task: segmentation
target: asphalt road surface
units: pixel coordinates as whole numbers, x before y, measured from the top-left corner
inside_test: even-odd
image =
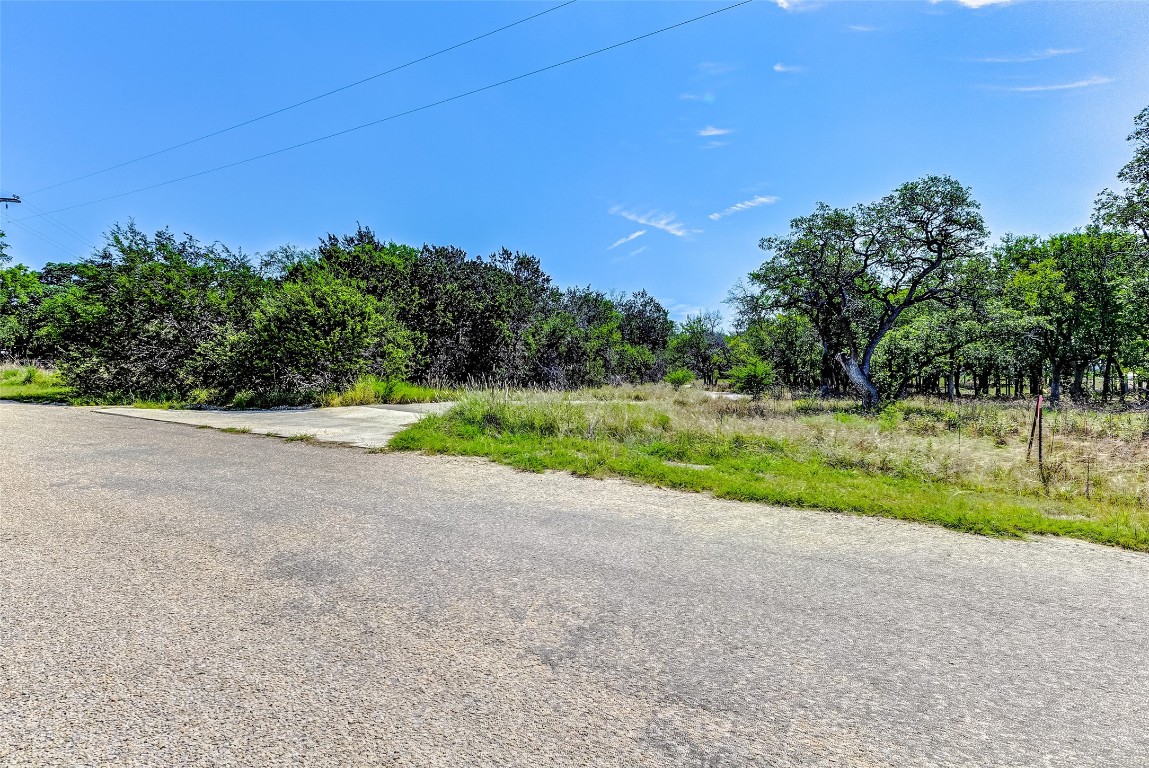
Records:
[[[0,403],[0,765],[809,766],[1149,766],[1149,556],[1068,541],[998,541],[897,522],[734,503],[609,481],[521,473],[477,460],[382,454],[98,414],[91,410]]]

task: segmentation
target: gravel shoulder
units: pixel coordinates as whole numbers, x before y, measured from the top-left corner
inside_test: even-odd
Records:
[[[0,765],[801,766],[1128,766],[1149,764],[1149,556],[1065,540],[999,541],[894,521],[733,503],[614,481],[522,473],[482,461],[362,451],[114,417],[88,409],[0,404]]]

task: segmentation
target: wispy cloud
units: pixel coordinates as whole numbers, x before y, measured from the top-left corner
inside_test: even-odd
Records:
[[[621,206],[616,206],[610,209],[609,213],[620,216],[630,221],[660,230],[677,237],[684,237],[691,233],[682,222],[678,221],[675,214],[658,212],[653,210],[645,214],[641,214],[625,209]],[[701,230],[692,230],[696,232]]]
[[[875,27],[863,25],[849,25],[848,30],[856,32],[872,32],[877,31],[877,28]]]
[[[821,7],[821,3],[813,2],[810,0],[774,0],[775,4],[780,8],[787,11],[801,12],[814,10]]]
[[[1026,93],[1052,91],[1075,89],[1106,84],[1113,82],[1112,78],[1099,76],[1096,76],[1083,80],[1066,83],[1008,87],[994,86],[988,86],[995,89],[1018,93]]]
[[[779,198],[775,196],[755,196],[754,198],[738,203],[723,210],[709,215],[710,219],[716,221],[739,212],[763,205],[771,204],[777,202]]]
[[[703,62],[697,65],[698,71],[704,75],[721,75],[734,71],[735,67],[730,64],[718,62]]]
[[[989,57],[974,59],[975,62],[982,63],[1024,63],[1044,60],[1060,56],[1078,53],[1082,49],[1062,49],[1048,48],[1042,51],[1037,51],[1026,54],[1015,56]]]
[[[776,63],[773,67],[773,71],[779,73],[794,73],[802,71],[801,67],[794,65],[787,65],[780,63]]]
[[[698,131],[698,136],[704,137],[721,136],[732,133],[732,129],[723,129],[712,126],[708,126]]]
[[[625,254],[619,254],[610,259],[610,263],[614,264],[628,260],[639,255],[647,250],[649,247],[644,245]]]
[[[727,142],[719,141],[714,141],[712,140],[703,145],[702,149],[714,149],[722,147],[727,145]]]
[[[716,100],[714,94],[709,92],[702,93],[681,93],[678,98],[685,101],[700,101],[706,103],[712,103]]]
[[[978,8],[998,4],[1008,4],[1013,0],[954,0],[959,4],[969,8]],[[929,0],[933,4],[938,4],[947,0]]]
[[[621,238],[609,246],[607,250],[611,250],[626,243],[634,240],[642,235],[646,234],[647,230],[643,229]]]
[[[706,311],[706,307],[670,300],[662,302],[672,319],[679,321],[685,320],[689,316],[698,315]]]

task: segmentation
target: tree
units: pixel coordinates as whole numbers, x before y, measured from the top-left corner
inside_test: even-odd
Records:
[[[1144,336],[1145,327],[1136,294],[1145,271],[1145,258],[1133,247],[1132,236],[1123,232],[1106,232],[1094,227],[1084,231],[1044,237],[1006,237],[994,252],[1001,269],[1009,274],[1005,296],[1009,306],[1029,320],[1028,340],[1050,367],[1050,401],[1060,401],[1062,381],[1067,374],[1072,375],[1071,394],[1078,399],[1084,396],[1083,377],[1088,368],[1098,362],[1103,365],[1103,394],[1108,395],[1110,376],[1114,365],[1119,373],[1127,357],[1136,356],[1137,339]]]
[[[820,204],[812,215],[793,219],[789,235],[764,238],[759,246],[772,255],[748,280],[757,290],[752,299],[768,312],[797,311],[809,318],[830,354],[862,396],[863,407],[875,408],[883,396],[872,376],[873,357],[880,343],[910,309],[927,303],[954,307],[962,300],[960,274],[961,266],[981,253],[987,235],[979,208],[968,189],[949,177],[931,176],[905,184],[877,202],[846,210]]]
[[[46,293],[37,275],[22,264],[0,269],[0,358],[26,358],[35,356],[38,351],[36,339],[38,309]]]
[[[750,395],[752,400],[758,400],[775,381],[775,373],[773,367],[769,362],[755,358],[733,368],[728,374],[736,392]]]
[[[1143,246],[1149,247],[1149,107],[1145,107],[1135,118],[1135,131],[1127,138],[1134,146],[1134,157],[1118,172],[1118,179],[1125,185],[1122,190],[1115,193],[1107,189],[1100,194],[1095,207],[1097,223],[1118,229],[1134,232],[1140,236]]]
[[[46,291],[37,274],[23,265],[5,266],[11,261],[4,232],[0,230],[0,359],[33,357],[38,351],[35,338],[37,327],[37,313]]]
[[[362,374],[373,374],[385,379],[401,378],[407,372],[411,344],[406,330],[396,321],[394,308],[364,293],[361,286],[323,270],[310,270],[306,280],[289,280],[266,294],[252,314],[249,328],[228,339],[230,370],[222,384],[232,391],[247,389],[260,393],[306,393],[339,391],[352,385]]]
[[[69,384],[81,395],[131,394],[184,395],[202,386],[204,372],[216,364],[204,352],[216,349],[215,339],[228,328],[244,324],[264,285],[243,257],[217,245],[204,246],[189,235],[180,240],[165,229],[150,237],[131,223],[111,229],[103,249],[78,263],[46,266],[43,278],[54,289],[40,310],[42,342],[58,351],[58,366]]]
[[[717,312],[700,312],[699,314],[687,317],[669,342],[669,357],[673,366],[687,368],[708,385],[716,383],[720,372],[726,367],[727,347],[725,334],[721,330],[722,317]]]

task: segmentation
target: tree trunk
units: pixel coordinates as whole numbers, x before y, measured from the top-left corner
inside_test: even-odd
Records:
[[[1054,404],[1059,403],[1061,391],[1060,383],[1061,371],[1059,364],[1055,363],[1052,365],[1050,387],[1050,402]]]
[[[1085,364],[1078,362],[1073,364],[1073,379],[1070,391],[1071,397],[1076,401],[1082,400],[1084,396],[1083,379],[1085,371]]]
[[[1042,393],[1043,389],[1042,382],[1042,365],[1039,363],[1031,367],[1029,375],[1029,388],[1031,397]]]
[[[975,396],[984,396],[988,398],[989,394],[989,385],[990,374],[988,370],[983,370],[978,373]]]
[[[1112,354],[1105,358],[1102,379],[1102,400],[1107,403],[1109,401],[1111,389],[1111,372],[1113,360]]]
[[[862,407],[868,409],[873,409],[877,407],[880,398],[878,391],[868,375],[851,355],[840,355],[839,361],[850,382],[862,394]]]

